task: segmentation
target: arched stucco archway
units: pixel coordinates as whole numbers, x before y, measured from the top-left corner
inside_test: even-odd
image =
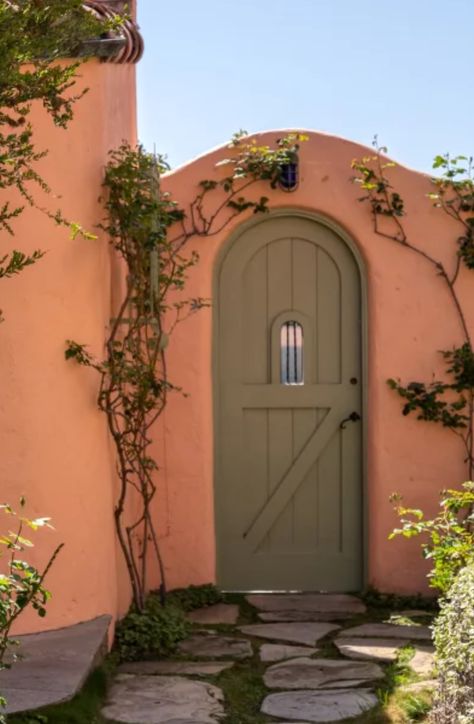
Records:
[[[428,379],[441,368],[436,351],[456,343],[457,320],[441,282],[423,260],[400,246],[375,234],[367,206],[358,202],[361,190],[351,182],[353,159],[373,154],[370,149],[333,136],[305,131],[310,138],[301,148],[300,184],[292,194],[274,190],[269,203],[274,213],[307,214],[335,227],[352,245],[366,272],[366,351],[365,465],[364,480],[366,495],[366,582],[383,590],[410,592],[426,590],[426,570],[417,542],[387,541],[388,535],[397,522],[388,497],[395,491],[403,495],[408,505],[414,504],[429,511],[436,509],[439,491],[448,483],[463,479],[462,456],[454,439],[438,428],[401,417],[399,401],[386,385],[387,378]],[[167,354],[173,378],[190,394],[187,399],[171,399],[163,427],[156,434],[158,456],[167,454],[161,480],[163,495],[159,514],[165,534],[161,542],[172,586],[214,580],[216,556],[213,487],[214,475],[214,428],[212,355],[213,339],[212,311],[204,310],[178,328]],[[393,184],[406,200],[406,230],[420,244],[448,263],[450,250],[445,240],[455,234],[452,223],[425,199],[431,185],[427,176],[399,166],[391,169]],[[225,245],[246,218],[240,218],[215,237],[193,240],[192,246],[201,256],[188,281],[188,293],[194,297],[214,297],[213,275]],[[216,149],[168,175],[163,184],[185,209],[194,196],[200,180],[214,177],[217,163],[225,157],[226,147]],[[272,143],[286,132],[282,130],[256,134],[258,143]],[[474,316],[473,304],[467,301],[471,323]]]

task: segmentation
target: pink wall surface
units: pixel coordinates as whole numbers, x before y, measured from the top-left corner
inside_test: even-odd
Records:
[[[29,208],[14,224],[15,238],[2,232],[1,247],[4,254],[13,247],[29,253],[38,247],[48,252],[43,259],[17,277],[2,281],[2,306],[5,318],[0,330],[0,367],[3,384],[0,405],[0,437],[3,453],[0,458],[1,498],[14,506],[20,495],[26,495],[30,517],[50,516],[56,530],[36,533],[32,560],[41,563],[59,542],[66,543],[46,581],[53,595],[45,620],[31,613],[21,618],[17,633],[56,628],[107,613],[117,615],[118,605],[117,560],[113,522],[115,490],[114,460],[105,420],[96,405],[98,379],[94,372],[64,361],[65,339],[87,343],[92,353],[102,356],[105,331],[111,315],[111,282],[113,269],[109,245],[100,233],[98,241],[71,240],[67,229],[57,227],[43,213]],[[59,207],[67,218],[94,232],[104,213],[99,200],[107,153],[126,139],[135,142],[135,70],[133,65],[114,65],[91,61],[81,67],[75,91],[88,86],[89,91],[76,105],[74,118],[67,131],[55,128],[41,108],[35,108],[32,118],[37,147],[50,149],[48,156],[39,164],[39,170],[52,188],[52,195],[36,193],[37,202],[54,211]],[[127,604],[123,597],[121,609]]]
[[[459,323],[443,283],[423,259],[373,232],[368,206],[357,202],[361,189],[350,183],[352,159],[373,154],[370,149],[333,136],[309,132],[309,141],[302,145],[300,184],[295,193],[269,192],[266,186],[255,190],[255,195],[269,194],[272,209],[293,209],[316,213],[338,224],[351,237],[362,258],[367,288],[367,331],[366,490],[367,582],[382,590],[410,593],[427,590],[426,573],[418,542],[401,540],[390,542],[386,538],[397,522],[389,497],[395,491],[403,495],[405,503],[434,512],[442,488],[464,481],[463,449],[454,436],[436,426],[401,416],[400,400],[387,386],[386,379],[395,376],[405,381],[430,380],[433,374],[442,375],[443,363],[436,351],[463,342]],[[162,524],[162,545],[170,587],[215,580],[215,550],[213,494],[213,442],[212,309],[201,311],[176,328],[167,354],[172,383],[180,384],[190,397],[172,396],[162,425],[156,431],[156,452],[162,467],[158,506]],[[454,223],[425,197],[430,188],[429,177],[403,167],[390,169],[393,184],[407,202],[405,224],[410,240],[445,262],[450,269],[454,261],[454,243],[458,230]],[[191,272],[186,292],[192,297],[212,297],[218,255],[245,217],[241,217],[217,236],[195,240],[190,245],[199,252],[200,262]],[[220,147],[167,175],[164,185],[185,209],[194,196],[200,179],[217,178],[225,171],[214,167],[229,151]],[[468,273],[463,269],[460,284],[470,329],[474,329],[474,296],[468,293]],[[257,134],[258,143],[273,143],[284,131]]]
[[[125,612],[130,599],[127,577],[115,540],[113,508],[117,488],[113,451],[103,414],[96,409],[98,382],[95,372],[64,361],[65,339],[88,344],[91,352],[101,357],[108,323],[119,295],[123,274],[100,233],[98,241],[70,240],[66,229],[56,228],[42,213],[28,209],[15,224],[15,239],[2,234],[2,249],[47,249],[46,257],[12,281],[2,281],[2,305],[6,321],[1,327],[0,368],[4,382],[0,403],[0,439],[5,453],[0,459],[2,499],[14,504],[21,494],[27,497],[30,516],[51,516],[56,530],[39,532],[32,559],[40,565],[58,542],[66,543],[47,581],[53,595],[45,620],[30,614],[21,620],[17,633],[61,627],[108,612],[115,618]],[[270,207],[315,213],[336,223],[351,237],[362,258],[367,288],[367,385],[366,438],[367,582],[385,591],[413,592],[426,590],[426,568],[416,542],[386,541],[396,521],[388,496],[397,490],[408,503],[434,512],[441,488],[463,481],[462,449],[454,437],[434,426],[401,417],[399,400],[386,386],[387,377],[427,380],[442,371],[442,361],[435,351],[462,341],[459,324],[441,280],[421,258],[373,233],[367,205],[356,203],[361,191],[350,183],[352,159],[372,153],[366,148],[332,136],[311,132],[301,151],[301,181],[295,193],[271,192]],[[212,309],[204,309],[177,327],[168,349],[169,378],[190,396],[171,395],[168,407],[154,433],[154,451],[160,465],[156,517],[170,588],[215,580],[213,446]],[[81,83],[91,89],[78,104],[69,131],[56,130],[40,108],[34,112],[37,145],[51,149],[40,169],[58,197],[38,195],[39,201],[93,231],[104,213],[98,200],[108,151],[124,139],[135,140],[134,66],[88,63],[81,69]],[[406,200],[406,226],[410,239],[451,265],[456,225],[426,199],[430,181],[421,174],[399,167],[392,170],[393,183]],[[191,270],[187,291],[190,297],[211,297],[218,258],[231,236],[247,219],[244,215],[218,235],[189,243],[200,255],[200,263]],[[214,166],[229,151],[220,147],[166,176],[164,185],[185,209],[194,196],[200,180],[224,173]],[[469,327],[474,326],[474,297],[468,294],[467,272],[460,279]],[[272,144],[284,131],[259,134],[259,141]],[[260,187],[254,195],[268,194],[268,187]],[[152,587],[160,581],[152,571]]]

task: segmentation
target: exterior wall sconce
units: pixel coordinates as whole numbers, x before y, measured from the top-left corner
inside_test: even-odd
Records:
[[[280,167],[280,172],[278,182],[279,187],[283,190],[287,192],[295,191],[299,183],[299,160],[297,154],[294,154],[294,157],[290,163],[285,164]]]
[[[78,57],[86,56],[88,57],[92,55],[105,60],[112,59],[126,47],[127,41],[125,37],[101,37],[88,40],[84,40],[76,53]]]

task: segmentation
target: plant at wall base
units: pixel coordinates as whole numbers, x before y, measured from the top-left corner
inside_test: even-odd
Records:
[[[266,182],[272,189],[277,184],[282,168],[297,152],[299,144],[305,137],[295,133],[277,141],[274,148],[261,146],[241,132],[231,140],[228,158],[218,163],[214,178],[202,180],[188,208],[183,209],[161,188],[160,177],[168,168],[163,157],[146,153],[143,148],[124,145],[112,153],[105,177],[107,220],[103,226],[115,251],[125,263],[127,271],[126,287],[116,318],[112,320],[106,344],[106,358],[101,360],[94,359],[84,345],[73,341],[67,342],[66,357],[94,369],[100,374],[99,407],[105,414],[116,451],[120,487],[115,509],[116,530],[130,580],[135,611],[144,611],[149,579],[148,571],[150,552],[160,571],[162,600],[166,591],[165,569],[151,508],[156,492],[155,475],[159,465],[151,453],[151,429],[165,409],[170,392],[182,392],[168,372],[166,354],[169,341],[177,325],[209,303],[206,299],[186,297],[185,287],[188,271],[199,261],[196,251],[186,252],[191,239],[211,237],[219,233],[244,212],[262,213],[268,210],[269,198],[265,196],[250,197],[249,191],[260,182]],[[130,495],[137,497],[139,512],[133,521],[127,522]]]
[[[474,560],[474,482],[465,482],[461,490],[451,489],[443,492],[439,514],[433,519],[426,519],[421,510],[403,507],[399,496],[393,496],[392,500],[397,504],[395,509],[401,520],[401,527],[394,530],[390,535],[390,539],[400,535],[406,538],[422,536],[425,540],[422,544],[423,557],[433,562],[433,570],[428,574],[430,585],[444,594],[449,590],[460,570]]]
[[[39,518],[32,520],[21,514],[17,514],[10,505],[1,505],[0,509],[9,519],[8,532],[0,535],[0,558],[3,558],[4,564],[0,570],[0,671],[5,668],[9,668],[16,658],[13,651],[9,662],[5,659],[16,643],[10,636],[11,628],[20,615],[31,606],[41,618],[45,616],[47,603],[50,598],[50,594],[44,586],[44,580],[61,549],[62,545],[57,546],[42,572],[23,559],[26,550],[34,545],[25,535],[25,529],[35,532],[41,528],[50,527],[48,518]],[[26,502],[21,498],[19,507],[23,510]],[[5,699],[0,696],[0,705],[5,707]],[[0,722],[5,721],[0,714]]]
[[[133,608],[128,613],[117,625],[114,646],[120,661],[132,661],[152,657],[166,657],[175,651],[177,644],[188,636],[190,630],[190,626],[185,617],[183,610],[169,603],[162,605],[160,598],[150,594],[145,600],[144,610],[140,612]]]
[[[120,661],[129,661],[168,656],[176,650],[177,644],[188,636],[191,629],[191,625],[185,616],[188,612],[202,607],[209,606],[222,601],[224,595],[212,584],[192,585],[186,588],[176,589],[169,592],[164,607],[162,604],[160,592],[151,592],[146,597],[143,611],[138,611],[133,605],[125,617],[117,623],[114,650]]]

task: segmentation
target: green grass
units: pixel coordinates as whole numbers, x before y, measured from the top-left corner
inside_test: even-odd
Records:
[[[430,614],[423,616],[419,616],[413,617],[405,616],[395,613],[391,613],[388,619],[388,623],[393,623],[399,625],[408,625],[423,626],[427,626],[431,625],[434,619],[434,615]]]
[[[217,685],[223,689],[228,715],[224,720],[224,724],[261,724],[271,720],[260,713],[261,703],[268,692],[263,683],[263,676],[264,668],[256,656],[252,659],[237,663],[231,668],[222,673],[217,680]]]
[[[404,712],[410,722],[415,722],[422,721],[426,716],[430,710],[431,706],[431,698],[428,693],[419,692],[411,694],[407,693],[398,700],[398,705]]]
[[[415,692],[404,691],[403,687],[418,680],[417,676],[410,667],[409,663],[415,652],[413,646],[407,645],[400,650],[396,661],[386,667],[385,672],[385,680],[377,693],[381,702],[384,719],[380,719],[381,722],[389,722],[393,724],[408,724],[425,721],[431,705],[431,696],[426,692]],[[367,718],[367,724],[373,721]],[[365,719],[360,720],[365,723]]]

